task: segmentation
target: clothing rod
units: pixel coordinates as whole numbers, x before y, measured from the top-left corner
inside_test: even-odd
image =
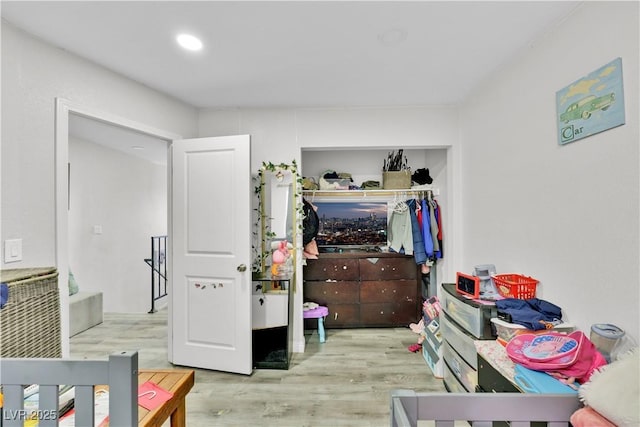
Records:
[[[369,196],[374,197],[396,197],[403,194],[411,195],[412,194],[423,194],[425,195],[430,191],[434,197],[439,196],[439,189],[435,188],[433,189],[402,189],[386,190],[382,189],[378,190],[303,190],[302,192],[303,196],[315,197],[348,198],[353,198],[360,197],[365,198]]]

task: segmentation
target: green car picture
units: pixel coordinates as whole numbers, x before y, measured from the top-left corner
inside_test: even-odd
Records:
[[[599,110],[606,111],[614,101],[615,97],[614,92],[598,97],[594,95],[590,95],[570,105],[565,112],[560,115],[560,120],[564,122],[564,123],[581,118],[585,120],[590,118],[593,112]]]

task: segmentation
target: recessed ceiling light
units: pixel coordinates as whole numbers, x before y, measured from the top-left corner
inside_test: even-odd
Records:
[[[201,41],[196,37],[192,35],[186,34],[179,34],[176,39],[179,45],[185,49],[193,51],[197,51],[202,49],[203,45]]]
[[[132,146],[130,147],[134,150],[144,150],[144,147],[142,146],[134,145],[136,146]]]
[[[407,31],[403,29],[396,28],[392,28],[383,32],[378,35],[378,39],[380,43],[387,45],[393,45],[398,44],[406,40],[407,36]]]

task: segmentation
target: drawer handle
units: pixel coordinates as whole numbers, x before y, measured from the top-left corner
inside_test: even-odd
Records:
[[[334,312],[334,320],[337,320],[338,316],[338,315],[337,311],[335,314]]]

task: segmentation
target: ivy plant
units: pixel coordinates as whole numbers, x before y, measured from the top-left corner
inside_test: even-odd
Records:
[[[303,210],[300,195],[301,197],[302,179],[298,174],[298,168],[295,159],[290,164],[282,163],[262,162],[262,166],[258,171],[257,175],[253,178],[256,183],[254,187],[254,194],[257,198],[257,208],[254,210],[255,218],[253,230],[253,241],[252,245],[253,255],[252,271],[255,273],[261,273],[265,271],[265,265],[271,253],[270,248],[265,247],[265,242],[270,241],[277,236],[270,228],[271,219],[265,211],[263,202],[265,180],[264,178],[265,172],[276,173],[280,171],[287,171],[293,174],[294,179],[294,183],[293,187],[296,213],[295,224],[297,232],[293,234],[298,236],[302,229],[302,222]],[[294,249],[298,249],[297,238],[294,238]]]

